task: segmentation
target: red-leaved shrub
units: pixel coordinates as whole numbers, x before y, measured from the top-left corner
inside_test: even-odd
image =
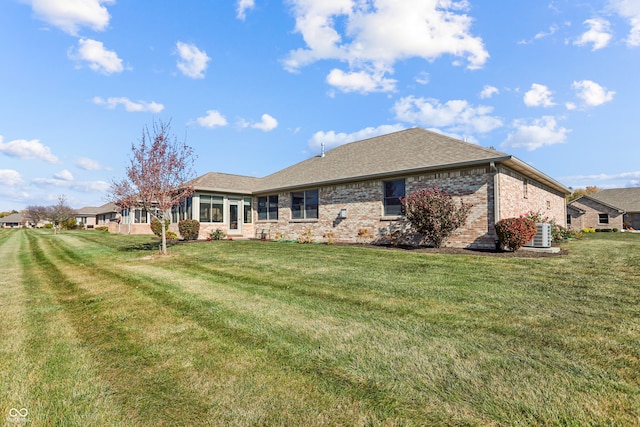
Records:
[[[518,218],[508,218],[500,220],[495,226],[496,232],[501,245],[510,249],[513,251],[517,251],[534,237],[537,231],[536,223],[531,219],[524,217]]]

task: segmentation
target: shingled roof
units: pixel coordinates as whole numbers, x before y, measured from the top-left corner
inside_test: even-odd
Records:
[[[598,191],[597,193],[591,194],[591,197],[602,202],[615,206],[624,210],[627,212],[640,212],[640,187],[634,187],[632,188],[628,188],[606,189]]]
[[[459,140],[420,128],[412,128],[401,131],[342,145],[325,153],[308,159],[262,178],[257,178],[211,172],[192,181],[196,190],[203,190],[233,193],[256,194],[363,180],[406,175],[416,173],[480,165],[503,164],[528,177],[533,178],[564,194],[571,193],[568,188],[513,156],[491,149]]]

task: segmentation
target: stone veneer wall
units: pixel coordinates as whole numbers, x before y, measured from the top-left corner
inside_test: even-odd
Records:
[[[369,230],[374,241],[384,241],[388,232],[401,229],[407,224],[402,217],[383,217],[383,179],[319,187],[319,220],[292,220],[290,208],[290,192],[279,193],[279,217],[277,221],[258,221],[255,226],[257,236],[275,239],[295,240],[310,229],[313,241],[326,241],[329,233],[333,233],[333,239],[337,242],[355,243],[360,241],[358,234],[360,230]],[[493,175],[488,168],[474,168],[415,175],[405,177],[405,190],[407,195],[420,188],[427,188],[434,183],[453,196],[456,201],[462,200],[473,205],[465,226],[455,232],[445,245],[454,247],[495,248],[493,205]],[[342,208],[347,210],[347,217],[343,219],[337,217]]]
[[[566,227],[566,204],[564,195],[540,183],[524,177],[518,173],[506,167],[499,167],[499,191],[500,195],[498,220],[506,218],[518,217],[531,211],[539,212],[553,220],[558,225]]]

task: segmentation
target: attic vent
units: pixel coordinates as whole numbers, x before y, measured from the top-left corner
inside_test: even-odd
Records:
[[[525,245],[526,247],[547,248],[551,247],[552,238],[551,229],[551,224],[545,223],[537,223],[537,231],[535,236]]]
[[[321,144],[321,157],[324,158],[325,156],[325,144],[323,141]]]

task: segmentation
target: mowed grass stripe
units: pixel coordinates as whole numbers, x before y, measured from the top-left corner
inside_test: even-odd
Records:
[[[166,408],[136,408],[144,417],[132,415],[132,419],[143,419],[150,423],[155,420],[150,412],[158,412],[159,421],[177,423],[232,422],[245,418],[248,424],[262,423],[287,425],[290,416],[308,412],[310,425],[340,424],[345,417],[364,410],[362,403],[342,396],[334,396],[318,391],[315,383],[308,377],[277,368],[279,361],[263,346],[252,346],[250,352],[243,348],[242,342],[254,338],[241,337],[220,323],[200,322],[196,325],[191,322],[192,316],[186,316],[195,306],[179,298],[161,298],[162,305],[156,303],[159,296],[167,297],[168,293],[156,282],[146,277],[115,273],[116,265],[97,266],[67,246],[70,236],[62,239],[48,239],[47,244],[65,266],[65,275],[72,275],[77,286],[66,283],[69,292],[67,296],[82,306],[83,301],[93,303],[95,319],[90,322],[94,333],[104,327],[110,329],[99,335],[107,342],[96,342],[96,336],[88,337],[100,350],[100,354],[113,354],[113,360],[105,360],[106,364],[119,363],[116,372],[110,373],[131,387],[126,390],[119,390],[119,394],[136,393],[138,398],[164,404]],[[171,396],[163,396],[145,370],[154,370],[157,364],[161,364],[163,379],[174,381],[167,389],[172,391]],[[178,414],[188,412],[194,420],[171,418],[172,411]],[[135,371],[129,373],[125,366],[132,361],[138,366]],[[177,352],[178,348],[188,348],[189,354]],[[110,308],[115,296],[118,308]],[[134,340],[136,344],[135,348],[127,349]],[[133,374],[139,375],[139,379],[128,378]],[[343,411],[335,412],[334,407],[340,407]],[[126,301],[119,296],[126,293]],[[298,390],[293,396],[290,390]]]
[[[0,229],[0,291],[0,417],[4,418],[12,408],[19,409],[26,407],[29,402],[27,382],[29,367],[26,360],[27,348],[25,343],[27,332],[26,326],[28,316],[26,307],[27,301],[26,291],[20,279],[21,275],[18,253],[23,242],[24,234],[14,230]]]
[[[26,315],[22,323],[24,343],[21,361],[27,367],[28,375],[13,378],[28,392],[23,406],[28,410],[28,421],[36,425],[68,425],[72,426],[105,424],[122,421],[117,407],[110,399],[110,389],[96,377],[96,365],[83,347],[70,324],[62,306],[55,301],[49,288],[57,283],[50,281],[43,272],[37,244],[27,230],[19,230],[20,247],[17,254],[20,271],[20,285],[24,291]]]

